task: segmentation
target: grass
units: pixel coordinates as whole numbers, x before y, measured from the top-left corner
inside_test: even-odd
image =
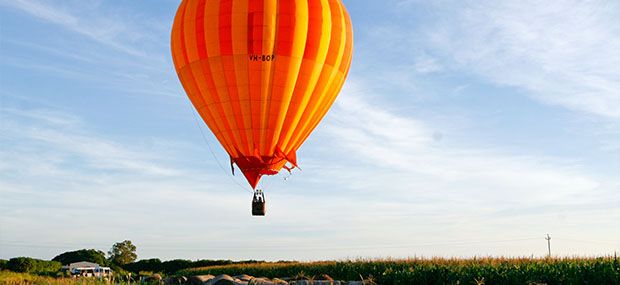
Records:
[[[95,278],[81,278],[77,279],[73,278],[58,278],[46,276],[42,276],[25,273],[18,273],[4,270],[6,271],[0,271],[0,284],[3,285],[83,285],[109,285],[110,283],[104,280]]]
[[[321,274],[327,274],[337,280],[353,280],[370,279],[379,284],[538,284],[602,284],[613,285],[620,284],[620,263],[616,257],[603,257],[601,258],[486,258],[462,259],[444,259],[440,258],[426,259],[388,260],[356,260],[346,261],[276,263],[244,264],[206,267],[182,270],[176,274],[186,276],[210,274],[216,275],[223,274],[235,275],[240,274],[248,274],[254,276],[264,276],[269,278],[280,277],[289,277],[301,274],[308,276],[317,276]]]

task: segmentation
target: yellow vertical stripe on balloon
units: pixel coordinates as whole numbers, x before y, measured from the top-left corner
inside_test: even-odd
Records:
[[[314,116],[310,125],[309,131],[306,131],[302,137],[297,143],[297,147],[301,146],[311,133],[318,125],[334,103],[343,86],[352,61],[353,41],[353,31],[351,22],[345,7],[341,4],[343,10],[346,16],[344,18],[345,23],[344,28],[346,32],[346,42],[342,60],[337,69],[338,71],[335,79],[332,83],[328,90],[326,100],[323,101],[318,113]]]
[[[309,21],[321,22],[321,27],[320,31],[321,35],[317,44],[317,54],[315,59],[304,59],[301,68],[302,72],[308,71],[307,80],[303,81],[298,81],[294,93],[297,96],[293,100],[297,101],[287,113],[286,123],[284,124],[287,128],[280,134],[279,143],[280,146],[287,146],[299,123],[302,115],[308,104],[319,79],[327,56],[331,37],[332,19],[328,0],[312,0],[309,2],[319,4],[321,13],[320,19],[309,19]],[[288,154],[292,149],[282,149]]]
[[[176,72],[178,73],[183,65],[182,54],[181,49],[178,45],[180,35],[179,28],[175,26],[172,31],[171,40],[171,46],[173,62],[175,67]]]
[[[251,156],[259,152],[260,144],[260,132],[261,116],[260,112],[261,108],[262,64],[260,61],[253,60],[248,63],[248,73],[249,91],[251,114],[251,133],[253,137],[253,141],[252,152],[247,156]],[[264,25],[263,23],[264,5],[261,0],[251,0],[248,4],[248,55],[255,56],[262,53],[262,41]]]
[[[177,72],[179,72],[187,63],[184,53],[184,49],[182,41],[183,33],[182,27],[182,23],[187,5],[187,1],[183,1],[180,5],[175,17],[172,35],[172,41],[171,46],[172,50],[173,58]]]
[[[208,59],[211,76],[215,84],[216,89],[215,93],[217,98],[213,110],[217,112],[214,116],[217,120],[221,120],[225,127],[223,131],[225,137],[227,137],[232,144],[229,148],[233,149],[237,149],[241,142],[238,132],[235,131],[236,127],[236,121],[227,114],[234,114],[230,100],[230,96],[228,91],[229,85],[226,79],[222,62],[222,58],[220,48],[220,0],[207,0],[205,7],[205,39],[209,59]]]
[[[208,113],[209,120],[204,120],[210,127],[214,127],[218,129],[218,133],[222,140],[220,140],[221,144],[225,146],[226,149],[231,151],[232,154],[237,153],[234,149],[234,143],[228,132],[228,127],[226,123],[219,115],[219,108],[218,103],[213,100],[217,100],[216,90],[213,86],[212,78],[210,78],[210,72],[208,60],[202,60],[192,63],[190,66],[196,79],[197,84],[201,90],[199,91],[201,96],[207,101],[207,105],[200,111]]]
[[[273,74],[273,61],[262,61],[261,95],[260,110],[259,150],[260,156],[271,156],[267,149],[267,140],[266,136],[269,118],[269,107],[271,100],[271,94]],[[275,42],[277,11],[277,0],[264,0],[263,23],[264,26],[262,40],[262,55],[266,56],[273,54]],[[290,0],[282,0],[286,2]]]
[[[322,120],[329,110],[333,104],[340,90],[345,79],[344,74],[340,70],[333,83],[330,87],[328,92],[332,92],[336,92],[335,95],[327,97],[322,103],[309,125],[310,127],[307,129],[296,143],[294,147],[299,148],[305,141]],[[330,93],[328,94],[334,94]]]
[[[294,0],[294,26],[292,28],[293,37],[291,40],[291,49],[290,60],[287,65],[280,66],[280,61],[275,62],[276,66],[277,76],[283,77],[279,80],[276,80],[276,83],[283,83],[282,92],[279,97],[273,104],[280,104],[271,109],[275,111],[275,121],[272,127],[272,132],[267,136],[271,138],[269,149],[269,153],[275,153],[276,144],[277,144],[282,130],[286,114],[291,101],[296,83],[300,76],[302,81],[306,79],[303,75],[299,73],[305,49],[308,32],[308,19],[309,15],[308,0]],[[273,94],[274,97],[278,95]]]
[[[219,133],[218,132],[220,142],[231,155],[235,155],[236,151],[234,147],[234,141],[230,132],[230,128],[226,121],[221,117],[221,104],[217,103],[220,101],[217,91],[216,84],[213,78],[210,60],[208,53],[210,47],[213,48],[207,44],[203,46],[208,56],[192,64],[193,65],[192,69],[195,70],[194,74],[197,80],[198,85],[203,87],[201,89],[201,94],[205,100],[207,107],[203,108],[203,112],[208,112],[208,116],[209,120],[205,120],[205,123],[211,127],[218,127]],[[205,11],[205,19],[209,17],[206,15],[210,10],[212,6],[205,5],[202,9]],[[212,4],[216,1],[206,1]],[[205,29],[207,23],[205,22]],[[196,31],[197,33],[201,31]]]
[[[181,48],[179,47],[180,35],[180,28],[175,25],[173,29],[172,28],[171,43],[172,57],[176,72],[178,73],[184,64],[182,57],[183,57]]]
[[[324,104],[325,100],[329,100],[329,93],[330,87],[336,78],[339,66],[342,61],[346,42],[345,24],[343,7],[338,0],[330,1],[333,22],[332,31],[332,40],[328,54],[328,61],[324,68],[325,75],[322,79],[325,84],[320,86],[313,92],[311,104],[307,108],[304,113],[308,113],[302,116],[302,123],[293,139],[284,149],[296,149],[301,145],[300,140],[313,130],[312,122],[313,120]]]
[[[206,109],[207,107],[200,92],[192,91],[187,93],[189,98],[202,120],[206,122],[213,121],[210,112]],[[190,77],[193,75],[188,72],[191,70],[189,67],[179,73],[179,78],[183,80],[183,85],[186,91],[195,90],[197,87],[196,84],[197,81]],[[207,124],[207,125],[211,131],[219,141],[225,141],[221,136],[220,130],[212,124]],[[192,83],[195,86],[187,86]],[[226,151],[229,150],[225,147]]]
[[[344,28],[347,36],[344,49],[343,57],[341,62],[337,69],[338,72],[336,77],[328,91],[326,99],[322,104],[320,110],[322,110],[322,114],[317,114],[321,116],[315,116],[312,125],[316,126],[320,122],[322,118],[327,112],[330,108],[333,103],[340,92],[343,86],[351,64],[353,44],[353,35],[351,22],[345,7],[341,4],[343,10],[346,15],[347,16],[343,18],[345,22]]]
[[[188,59],[188,41],[192,41],[192,35],[187,31],[191,28],[186,25],[189,14],[194,14],[188,10],[190,10],[190,4],[196,4],[190,1],[186,1],[182,7],[183,12],[178,14],[179,17],[175,19],[175,26],[178,27],[178,37],[175,46],[179,46],[183,62],[179,75],[183,74],[184,87],[189,96],[198,96],[205,100],[204,94],[200,90],[199,85],[205,81],[200,79],[202,79],[203,73],[201,70],[196,70],[196,66],[200,63],[197,61],[190,62]],[[219,141],[220,141],[227,151],[234,151],[228,146],[229,142],[222,134],[224,127],[214,124],[212,114],[208,113],[206,106],[196,107],[200,115],[214,132]]]
[[[332,35],[329,48],[327,61],[323,68],[319,83],[313,92],[312,97],[307,107],[302,116],[300,124],[288,144],[283,146],[285,152],[289,152],[299,146],[299,141],[311,127],[311,121],[318,111],[325,99],[326,93],[334,79],[336,74],[337,68],[342,60],[345,45],[346,35],[343,28],[345,24],[343,17],[344,15],[342,8],[338,0],[330,0],[330,6],[332,21]]]
[[[213,119],[212,114],[205,108],[208,108],[208,104],[204,106],[197,106],[197,110],[203,119],[212,130],[217,138],[227,151],[234,151],[229,148],[229,143],[226,138],[222,133],[222,129],[216,124],[212,121]],[[194,72],[192,70],[192,63],[183,68],[181,73],[183,76],[184,81],[184,86],[187,92],[190,97],[203,97],[198,87],[198,83],[201,80],[196,80]],[[199,65],[199,62],[194,62],[193,65]]]
[[[252,133],[252,114],[249,91],[249,84],[248,47],[248,12],[249,0],[233,0],[232,17],[232,32],[233,42],[232,44],[236,78],[239,97],[239,103],[243,119],[243,125],[240,131],[241,135],[245,136],[247,143],[240,149],[244,154],[249,155],[253,154],[254,144],[254,139]]]
[[[226,88],[224,93],[227,100],[223,102],[226,118],[231,127],[231,131],[236,141],[235,149],[241,150],[247,146],[248,142],[247,138],[242,131],[244,123],[239,96],[239,95],[233,48],[233,0],[225,0],[220,1],[219,24],[219,39],[221,66],[226,83]]]
[[[344,73],[345,80],[347,78],[352,63],[352,59],[354,50],[354,36],[352,22],[346,7],[342,4],[343,9],[345,13],[346,30],[347,40],[347,45],[345,48],[345,57],[343,61],[347,63],[341,69]]]
[[[199,60],[199,57],[197,45],[198,45],[196,35],[196,23],[195,25],[199,1],[188,1],[188,6],[183,22],[184,27],[185,49],[187,54],[188,62],[191,63],[195,61]]]

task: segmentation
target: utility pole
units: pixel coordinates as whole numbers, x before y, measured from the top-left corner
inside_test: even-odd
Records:
[[[551,257],[551,251],[550,242],[551,238],[549,234],[546,234],[548,235],[544,238],[547,240],[548,244],[548,256]]]

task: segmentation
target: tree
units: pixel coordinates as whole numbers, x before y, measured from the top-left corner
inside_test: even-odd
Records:
[[[126,240],[122,242],[118,242],[114,244],[109,252],[108,251],[109,256],[109,260],[113,263],[119,265],[124,265],[132,262],[136,260],[137,258],[136,250],[136,246],[132,244],[131,240]]]
[[[7,266],[8,260],[0,259],[0,271],[3,270],[7,269]]]
[[[18,257],[16,258],[12,258],[8,261],[7,265],[7,269],[14,272],[26,273],[33,272],[36,270],[36,263],[32,258],[22,257]]]
[[[174,260],[173,260],[162,262],[162,268],[165,274],[172,274],[182,269],[184,269],[192,267],[193,262],[189,260],[176,259]]]
[[[150,259],[142,260],[126,264],[122,267],[126,270],[131,272],[138,273],[141,271],[156,272],[162,272],[162,264],[161,260],[157,258],[152,258],[154,259]]]
[[[79,250],[73,251],[63,253],[57,256],[52,259],[53,261],[57,261],[65,265],[72,263],[84,261],[92,262],[103,266],[108,264],[108,263],[105,257],[105,253],[99,250],[91,249],[83,249]]]
[[[6,269],[11,271],[23,273],[46,274],[54,273],[61,269],[61,263],[54,261],[49,261],[37,259],[26,257],[17,257],[9,260],[6,264]]]

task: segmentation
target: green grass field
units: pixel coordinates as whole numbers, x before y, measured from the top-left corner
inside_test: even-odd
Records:
[[[354,280],[369,279],[378,284],[547,284],[620,284],[620,261],[613,256],[603,258],[557,258],[553,259],[507,258],[448,259],[370,260],[299,263],[269,263],[238,265],[218,266],[181,270],[176,274],[186,276],[210,274],[216,275],[223,274],[233,275],[246,274],[253,276],[262,276],[270,278],[279,277],[290,277],[299,275],[312,276],[323,274],[329,275],[336,280]]]

